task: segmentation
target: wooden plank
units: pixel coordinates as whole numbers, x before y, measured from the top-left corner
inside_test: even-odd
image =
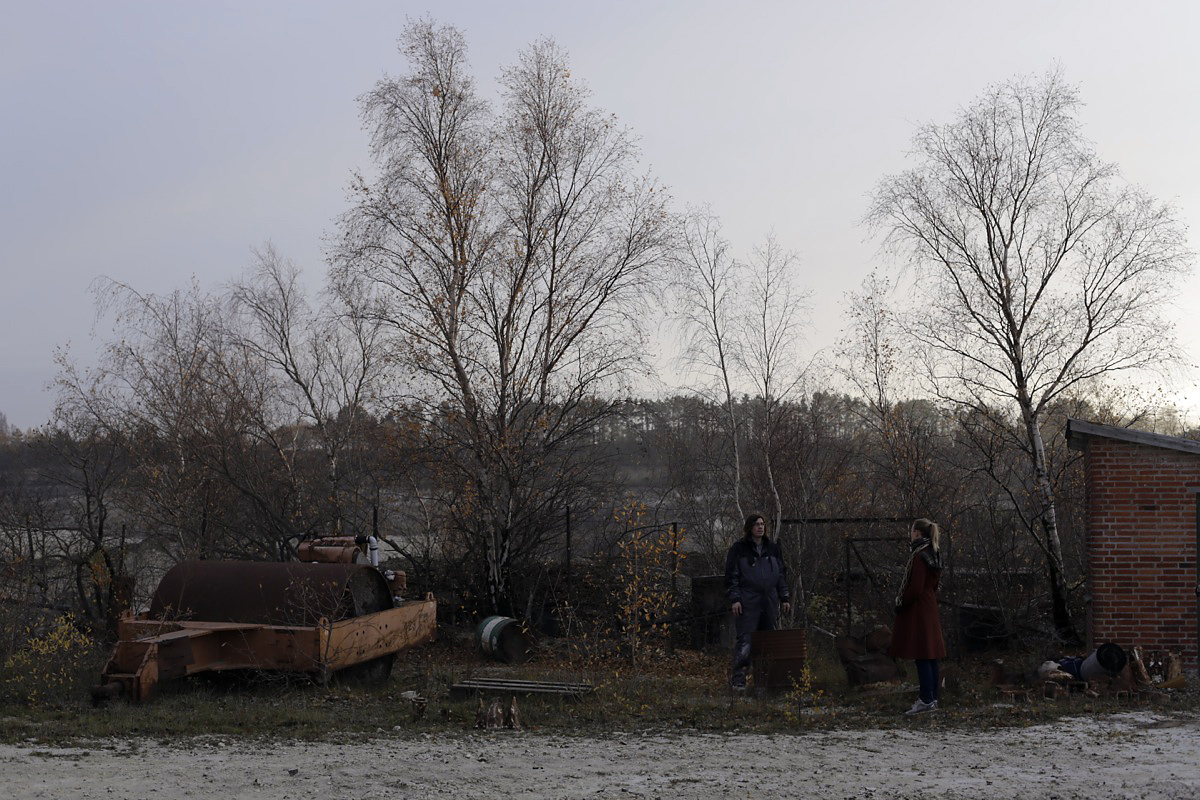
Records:
[[[489,692],[531,694],[555,694],[571,696],[579,696],[594,691],[595,687],[589,684],[511,679],[469,679],[453,684],[451,690],[460,694],[475,692]]]
[[[467,679],[455,685],[484,688],[495,686],[503,686],[509,688],[518,688],[536,690],[585,690],[594,688],[587,684],[549,682],[537,681],[495,679]]]

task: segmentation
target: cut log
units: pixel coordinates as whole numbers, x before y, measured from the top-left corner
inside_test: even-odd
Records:
[[[1144,663],[1140,646],[1134,646],[1130,651],[1129,656],[1130,668],[1133,676],[1136,682],[1142,685],[1150,685],[1151,679]]]
[[[516,697],[515,695],[511,697],[510,703],[504,714],[503,725],[506,729],[511,729],[520,730],[521,726]]]
[[[499,699],[492,699],[486,706],[482,697],[480,697],[476,717],[475,727],[487,729],[504,727],[504,712]]]
[[[1168,682],[1172,682],[1182,676],[1182,661],[1180,653],[1167,651],[1165,658],[1164,674],[1163,677],[1164,683]]]

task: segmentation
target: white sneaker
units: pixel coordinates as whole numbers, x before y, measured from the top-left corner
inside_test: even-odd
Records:
[[[910,709],[906,711],[906,715],[915,715],[931,711],[937,710],[938,706],[936,700],[929,703],[924,702],[918,698]]]

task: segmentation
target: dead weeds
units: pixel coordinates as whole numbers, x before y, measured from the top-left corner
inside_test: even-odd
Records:
[[[1186,689],[1150,691],[1127,695],[1070,692],[1047,698],[1034,691],[1023,697],[1002,696],[991,684],[992,656],[948,661],[940,711],[912,719],[903,714],[917,692],[912,682],[851,690],[832,654],[813,653],[808,684],[779,694],[728,689],[728,656],[725,652],[665,651],[642,657],[636,669],[618,657],[595,659],[560,648],[545,648],[523,665],[503,665],[476,652],[462,637],[443,636],[440,642],[401,655],[389,680],[379,685],[325,687],[281,678],[236,682],[188,681],[168,689],[152,702],[137,706],[118,703],[92,710],[84,697],[56,708],[12,706],[0,709],[0,741],[62,744],[104,737],[149,737],[166,741],[197,736],[283,740],[357,741],[365,738],[462,732],[474,728],[480,700],[508,705],[516,697],[523,731],[592,736],[637,730],[712,732],[762,732],[887,729],[919,726],[928,729],[985,729],[1039,724],[1082,715],[1100,715],[1147,708],[1160,712],[1196,712],[1200,707],[1195,681]],[[591,685],[595,690],[582,695],[489,695],[455,690],[455,683],[484,677]],[[425,701],[420,714],[413,713],[412,696]],[[1012,663],[1023,656],[1007,654]]]

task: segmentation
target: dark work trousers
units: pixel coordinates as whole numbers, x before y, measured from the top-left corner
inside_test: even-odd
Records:
[[[750,664],[751,634],[757,630],[774,630],[776,626],[776,606],[766,598],[746,594],[742,600],[742,614],[735,619],[737,637],[734,648],[732,679],[732,685],[744,685],[746,680],[746,671]]]
[[[935,659],[916,659],[915,663],[919,684],[919,696],[922,702],[931,703],[937,699],[939,679],[939,661]]]

